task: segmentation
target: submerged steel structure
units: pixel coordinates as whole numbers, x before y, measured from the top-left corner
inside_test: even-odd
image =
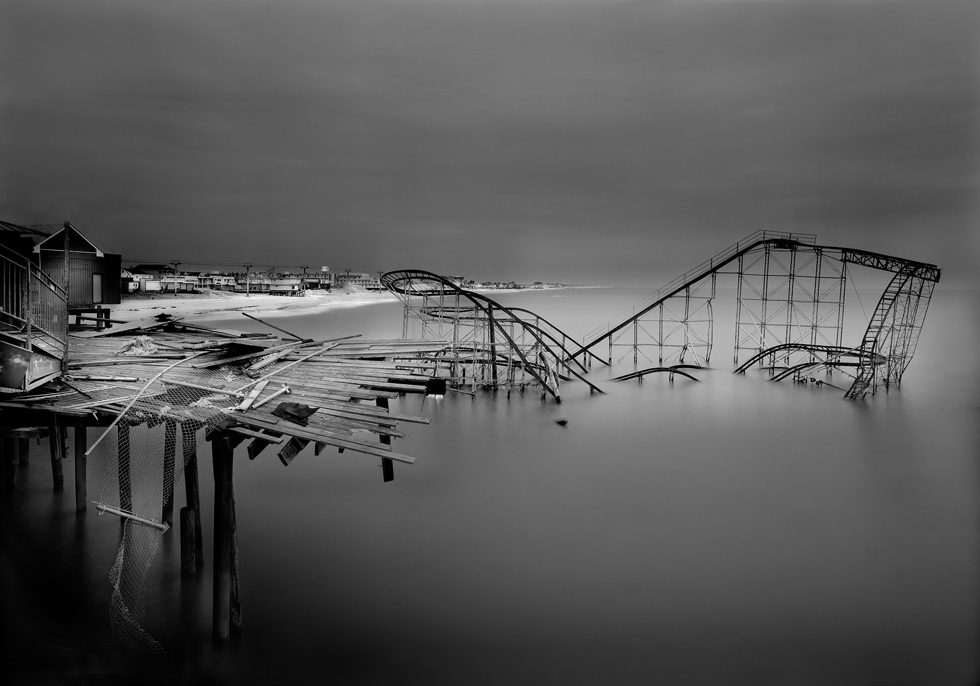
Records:
[[[626,362],[653,366],[627,377],[642,378],[646,373],[708,366],[715,344],[715,305],[719,295],[719,275],[735,278],[733,359],[738,373],[756,365],[769,370],[776,381],[791,377],[800,379],[817,370],[840,370],[851,377],[847,398],[862,398],[882,387],[898,386],[914,352],[940,270],[937,266],[859,249],[818,245],[814,234],[758,231],[681,275],[619,317],[587,334],[581,344],[549,321],[530,311],[505,306],[482,294],[466,290],[444,277],[418,269],[384,273],[381,282],[404,302],[403,337],[447,339],[447,347],[436,360],[454,386],[523,387],[534,382],[559,400],[559,380],[575,377],[600,390],[584,378],[594,361],[611,366]],[[853,284],[852,265],[891,274],[859,341],[845,345],[845,293]]]
[[[584,377],[588,367],[577,357],[582,352],[587,359],[596,355],[582,350],[573,338],[541,316],[524,309],[505,306],[485,295],[464,289],[443,276],[421,270],[400,270],[382,274],[381,283],[404,302],[403,338],[446,340],[445,349],[431,356],[435,373],[446,378],[453,387],[524,389],[533,385],[540,386],[543,392],[560,401],[560,381],[576,378],[584,382],[595,392],[603,392]]]
[[[662,366],[690,363],[707,367],[714,345],[714,311],[719,275],[735,276],[734,362],[741,373],[755,364],[769,369],[776,381],[817,369],[854,369],[846,398],[863,398],[881,387],[898,386],[914,352],[940,269],[934,265],[853,248],[817,245],[815,235],[760,231],[733,245],[674,280],[634,307],[633,311],[589,333],[574,357],[607,346],[610,365],[629,357],[636,366],[643,360]],[[849,264],[892,274],[857,345],[844,345],[845,293],[851,277]]]

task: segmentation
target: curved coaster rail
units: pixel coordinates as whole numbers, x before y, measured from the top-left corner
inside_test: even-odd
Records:
[[[384,273],[382,283],[405,303],[403,333],[407,339],[413,326],[418,337],[447,339],[451,343],[437,357],[454,385],[520,388],[534,382],[558,400],[560,379],[579,378],[594,391],[600,390],[584,378],[594,360],[609,366],[631,360],[634,368],[646,366],[643,374],[692,366],[708,367],[715,343],[714,310],[719,276],[735,277],[736,290],[733,357],[738,373],[756,365],[770,369],[775,381],[813,369],[857,369],[846,398],[864,398],[880,387],[898,386],[916,348],[933,290],[942,272],[935,265],[854,248],[818,245],[814,234],[759,231],[738,242],[680,276],[612,320],[589,333],[581,345],[554,324],[529,310],[504,306],[486,296],[462,288],[449,279],[420,269]],[[844,346],[845,292],[852,284],[848,264],[894,274],[882,294],[858,345]]]
[[[873,393],[878,386],[898,386],[915,349],[933,290],[942,272],[935,265],[854,248],[817,245],[815,235],[765,231],[754,233],[680,276],[610,322],[590,332],[574,356],[583,356],[607,346],[609,365],[631,359],[635,367],[645,360],[661,367],[690,362],[707,367],[715,344],[713,310],[719,274],[736,277],[734,362],[739,372],[768,359],[770,369],[803,365],[833,368],[855,366],[838,360],[840,356],[857,356],[857,375],[845,397],[860,398]],[[844,347],[845,292],[849,282],[848,264],[894,273],[894,277],[882,295],[859,346]],[[740,357],[747,355],[749,360],[740,365]]]
[[[444,370],[452,385],[490,388],[523,389],[535,383],[560,403],[560,381],[575,378],[587,384],[592,392],[602,392],[600,388],[584,377],[585,366],[575,358],[580,346],[573,338],[547,320],[523,308],[510,308],[484,295],[461,288],[445,277],[422,270],[401,270],[384,273],[380,282],[404,303],[403,337],[435,338],[449,341],[447,348],[431,359]]]

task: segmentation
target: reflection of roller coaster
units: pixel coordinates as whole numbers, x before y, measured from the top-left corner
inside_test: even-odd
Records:
[[[616,319],[588,334],[581,345],[539,315],[515,308],[507,308],[484,296],[464,290],[442,277],[422,271],[389,272],[381,281],[405,302],[405,336],[409,336],[409,323],[421,324],[421,337],[441,336],[452,342],[444,356],[454,383],[514,386],[534,381],[557,399],[559,378],[573,376],[580,379],[594,360],[611,365],[630,359],[636,368],[643,360],[657,365],[639,374],[690,365],[707,366],[714,344],[714,306],[718,275],[736,276],[734,359],[740,373],[756,364],[769,369],[777,381],[791,376],[798,379],[819,369],[838,369],[853,377],[846,398],[862,398],[883,386],[897,386],[912,357],[940,271],[937,266],[852,248],[817,246],[814,235],[759,231],[688,271]],[[845,292],[850,280],[849,264],[892,273],[858,345],[843,345]],[[600,345],[609,347],[606,360],[595,352]],[[739,366],[740,355],[749,357]]]

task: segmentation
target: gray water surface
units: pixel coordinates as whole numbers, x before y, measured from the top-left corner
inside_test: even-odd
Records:
[[[151,572],[147,592],[149,628],[171,651],[165,672],[184,680],[202,674],[231,683],[353,683],[974,684],[980,665],[978,409],[978,293],[937,289],[917,354],[899,391],[852,403],[833,388],[769,383],[763,374],[732,375],[730,341],[719,335],[712,369],[697,372],[700,382],[651,376],[643,383],[609,383],[609,371],[594,369],[592,378],[610,393],[592,397],[580,383],[563,386],[561,406],[535,392],[398,399],[392,410],[432,417],[431,426],[403,424],[395,449],[418,457],[414,466],[396,465],[396,481],[383,485],[376,458],[307,449],[285,469],[270,450],[252,463],[239,454],[236,479],[244,633],[238,646],[216,655],[207,648],[210,617],[209,572],[196,582],[180,581],[178,536],[169,533]],[[7,506],[12,553],[6,555],[4,629],[22,632],[23,651],[5,656],[14,673],[24,673],[24,650],[61,655],[67,670],[103,669],[115,678],[131,667],[115,654],[107,630],[108,574],[118,536],[117,521],[90,513],[76,521],[71,491],[52,495],[41,445],[21,490]],[[534,309],[578,335],[637,296],[622,288],[508,294],[500,299]],[[275,323],[308,336],[399,336],[400,306],[385,304],[309,317],[276,318]],[[203,450],[201,476],[206,526],[211,520],[209,459]],[[247,328],[237,317],[212,322]],[[30,587],[19,598],[11,582]]]

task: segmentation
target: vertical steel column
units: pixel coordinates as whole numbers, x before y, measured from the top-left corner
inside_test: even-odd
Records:
[[[32,311],[32,277],[31,273],[32,265],[30,260],[25,260],[25,267],[21,298],[23,314],[25,321],[25,340],[24,347],[29,351],[33,350],[31,340],[33,316]]]
[[[678,358],[679,363],[684,363],[686,354],[690,341],[690,324],[689,320],[690,316],[690,306],[691,290],[689,285],[684,292],[684,312],[682,320],[682,324],[683,340]]]
[[[786,314],[785,343],[792,343],[792,338],[793,315],[795,306],[794,299],[796,259],[797,252],[795,248],[791,248],[788,274],[787,281],[787,310]],[[787,362],[790,357],[787,355]]]
[[[845,299],[847,272],[846,261],[842,259],[841,264],[838,297],[837,326],[835,343],[838,347],[842,346],[843,336]]]
[[[64,317],[63,327],[59,327],[64,343],[64,350],[61,361],[61,370],[64,375],[68,370],[68,356],[67,352],[68,342],[68,326],[70,299],[70,242],[69,244],[70,223],[65,222],[64,227],[64,275],[65,305],[63,313]]]
[[[633,324],[633,357],[634,369],[637,365],[638,361],[638,332],[639,328],[637,319],[634,319]]]
[[[742,290],[744,273],[744,255],[740,254],[737,260],[737,276],[736,299],[735,332],[734,361],[735,366],[738,367],[741,335]]]
[[[816,345],[819,321],[819,308],[821,296],[821,279],[823,255],[821,248],[815,248],[815,254],[816,260],[814,270],[813,301],[812,315],[810,337],[810,346]],[[815,352],[811,351],[809,361],[814,362],[816,358]]]
[[[658,331],[659,335],[658,340],[658,361],[661,366],[663,364],[664,328],[663,326],[664,322],[663,311],[664,313],[664,306],[662,302],[658,307]]]
[[[491,303],[488,307],[489,346],[491,370],[491,377],[494,388],[498,383],[498,376],[496,360],[496,344],[495,321],[493,314],[493,306]]]
[[[710,358],[713,347],[713,302],[716,297],[717,272],[712,272],[711,277],[711,283],[710,296],[705,306],[707,319],[706,347],[704,365],[710,364]]]
[[[768,300],[768,283],[771,249],[768,243],[764,245],[764,258],[763,279],[761,309],[760,333],[759,344],[759,353],[766,348],[766,339]]]
[[[409,280],[407,284],[408,290],[405,295],[405,300],[403,310],[403,328],[402,339],[409,339],[409,311],[412,298],[411,291],[411,280]]]

